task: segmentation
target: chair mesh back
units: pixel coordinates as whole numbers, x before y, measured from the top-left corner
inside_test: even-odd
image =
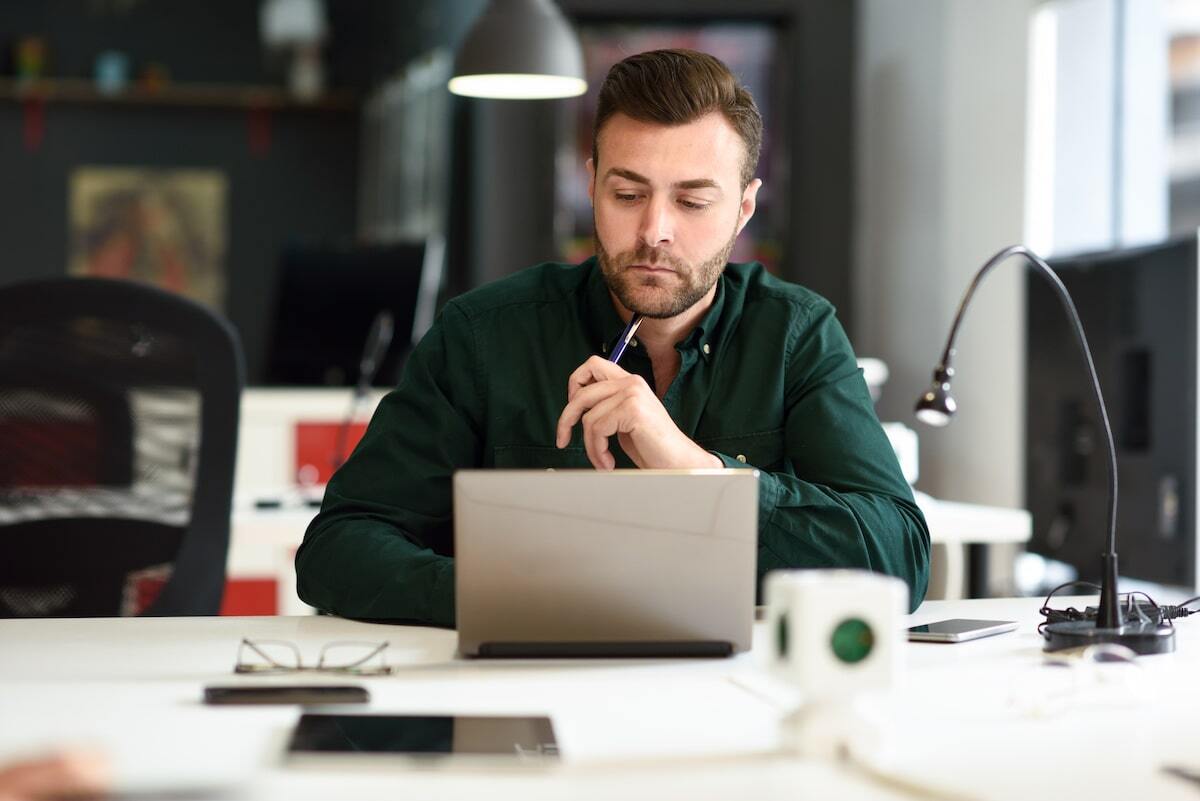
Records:
[[[6,323],[0,318],[0,616],[131,615],[146,610],[168,579],[190,519],[195,486],[202,409],[196,355],[183,336],[146,323],[87,314]]]

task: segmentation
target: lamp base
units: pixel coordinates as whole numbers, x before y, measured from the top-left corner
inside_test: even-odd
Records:
[[[1046,625],[1043,630],[1045,641],[1044,651],[1050,652],[1105,643],[1115,643],[1129,648],[1139,655],[1168,653],[1175,651],[1175,631],[1171,625],[1141,622],[1129,623],[1116,628],[1098,628],[1095,621],[1081,620],[1059,622]]]

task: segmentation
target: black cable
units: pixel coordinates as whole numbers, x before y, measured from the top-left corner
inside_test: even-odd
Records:
[[[1127,598],[1127,620],[1131,612],[1135,613],[1141,623],[1157,623],[1165,620],[1162,609],[1159,606],[1151,597],[1144,592],[1140,591],[1134,591],[1124,594]],[[1136,595],[1141,595],[1153,608],[1156,614],[1157,620],[1152,620],[1143,610],[1141,604],[1136,603],[1134,599]]]
[[[1085,585],[1096,589],[1100,589],[1099,585],[1093,582],[1080,580],[1074,580],[1059,585],[1051,590],[1047,596],[1040,610],[1039,610],[1044,616],[1049,610],[1049,604],[1053,596],[1066,587],[1078,585]]]
[[[1136,617],[1142,623],[1173,625],[1172,620],[1200,613],[1200,608],[1188,609],[1188,605],[1200,602],[1200,596],[1196,596],[1178,604],[1171,605],[1158,603],[1144,591],[1133,591],[1118,594],[1118,599],[1124,599],[1123,616],[1127,622]],[[1050,608],[1051,599],[1060,591],[1070,586],[1087,586],[1098,590],[1100,586],[1091,581],[1076,580],[1061,584],[1050,591],[1038,612],[1046,618],[1038,627],[1038,632],[1042,633],[1043,627],[1050,623],[1080,620],[1094,620],[1098,615],[1097,607],[1090,607],[1080,610],[1073,606],[1062,609]],[[1144,603],[1137,601],[1134,596],[1144,599]],[[1152,610],[1148,615],[1147,609]]]
[[[1093,582],[1081,580],[1074,580],[1059,585],[1050,591],[1039,611],[1046,619],[1038,625],[1038,631],[1041,635],[1043,627],[1050,623],[1072,620],[1081,620],[1086,619],[1086,613],[1073,607],[1062,610],[1054,610],[1049,607],[1050,602],[1054,595],[1066,587],[1078,585],[1085,585],[1099,590],[1100,586]]]

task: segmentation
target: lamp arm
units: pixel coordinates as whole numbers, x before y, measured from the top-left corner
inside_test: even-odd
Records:
[[[1090,349],[1074,303],[1058,275],[1040,257],[1024,246],[1014,245],[1002,250],[989,259],[977,273],[966,291],[955,316],[941,361],[935,374],[945,376],[945,380],[953,374],[951,362],[956,353],[955,344],[958,330],[967,307],[984,276],[1000,263],[1015,255],[1023,256],[1038,273],[1050,283],[1059,299],[1070,321],[1075,338],[1084,357],[1096,407],[1103,429],[1108,459],[1108,481],[1109,499],[1107,523],[1108,527],[1107,556],[1116,556],[1117,468],[1115,449],[1110,421],[1102,394]]]

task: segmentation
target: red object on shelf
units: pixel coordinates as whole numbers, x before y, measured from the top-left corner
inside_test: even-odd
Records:
[[[270,153],[272,141],[272,126],[271,111],[264,107],[256,106],[250,108],[247,113],[247,132],[248,146],[252,155],[261,158],[266,157]]]
[[[278,614],[278,581],[273,578],[235,578],[227,580],[220,614],[224,616],[270,616]]]
[[[40,149],[44,138],[45,130],[45,103],[42,97],[30,97],[24,101],[23,127],[24,145],[27,152],[35,152]]]
[[[334,470],[336,461],[339,457],[337,441],[342,424],[326,422],[298,422],[295,427],[295,479],[302,486],[311,486],[327,483]],[[348,426],[342,459],[349,456],[365,432],[367,426],[366,422],[355,422]]]

